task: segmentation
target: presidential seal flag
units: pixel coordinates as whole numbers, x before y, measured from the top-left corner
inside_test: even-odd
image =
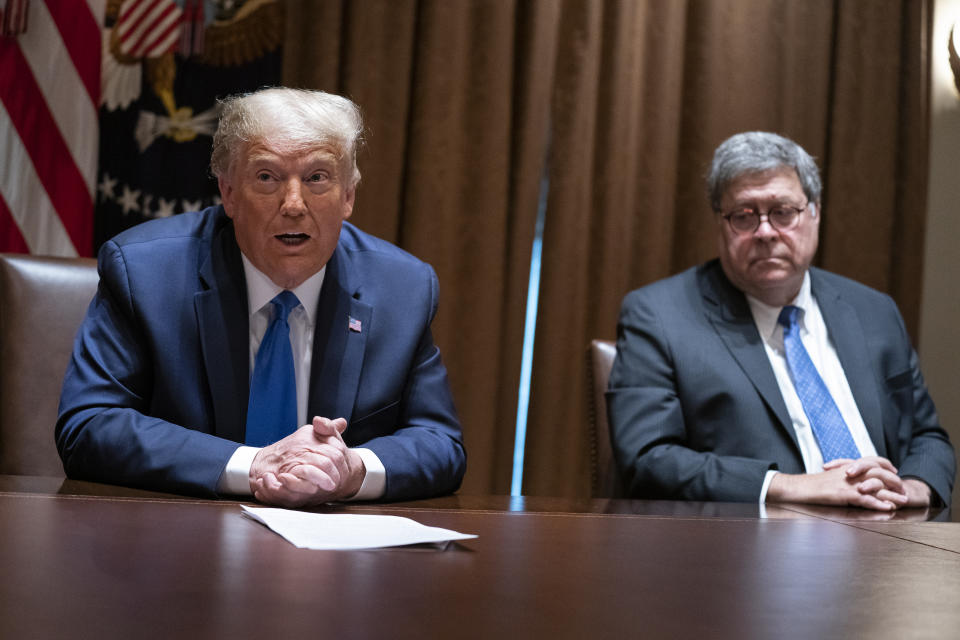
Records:
[[[0,251],[64,256],[91,255],[93,247],[94,205],[98,154],[98,108],[100,91],[101,35],[106,0],[0,0],[0,157]]]
[[[100,159],[96,202],[95,247],[124,229],[150,219],[196,210],[219,202],[218,187],[208,168],[213,136],[219,118],[217,98],[279,83],[284,22],[282,3],[272,0],[107,0],[103,58],[103,94],[100,112]]]

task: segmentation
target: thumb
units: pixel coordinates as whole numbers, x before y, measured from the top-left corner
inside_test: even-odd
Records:
[[[341,434],[347,429],[347,421],[343,418],[339,418],[332,420],[319,416],[315,416],[312,423],[315,434],[319,437],[329,437]]]

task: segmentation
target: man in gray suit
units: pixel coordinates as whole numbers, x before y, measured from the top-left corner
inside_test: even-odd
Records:
[[[720,258],[629,293],[622,304],[616,356],[607,397],[615,455],[631,497],[719,501],[795,502],[855,506],[884,511],[949,503],[955,472],[955,454],[927,391],[900,314],[890,297],[850,280],[809,266],[817,248],[822,186],[815,162],[797,143],[772,133],[752,132],[732,136],[716,149],[708,181]]]

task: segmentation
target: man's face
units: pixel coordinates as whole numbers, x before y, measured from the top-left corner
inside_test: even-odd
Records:
[[[743,291],[773,306],[782,306],[794,298],[798,292],[818,245],[819,203],[808,203],[794,169],[778,169],[772,171],[742,175],[730,183],[721,200],[721,212],[717,215],[719,255],[724,272],[734,285]],[[764,215],[773,207],[780,206],[805,207],[793,227],[786,230],[777,230],[765,218],[754,232],[737,233],[721,215],[739,208],[749,207]]]
[[[233,220],[237,242],[244,255],[277,285],[289,289],[296,287],[324,266],[335,250],[342,224],[352,213],[355,191],[336,156],[327,147],[300,153],[281,152],[261,143],[254,143],[247,148],[226,174],[218,179],[225,212]]]

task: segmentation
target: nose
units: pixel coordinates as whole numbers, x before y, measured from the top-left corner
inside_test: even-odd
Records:
[[[759,220],[759,224],[757,228],[754,232],[754,236],[765,239],[775,237],[778,232],[772,225],[769,220],[769,216],[766,214],[761,214]]]
[[[287,181],[284,185],[281,204],[281,214],[289,216],[298,216],[306,214],[306,208],[302,193],[303,187],[299,179],[294,178]]]

